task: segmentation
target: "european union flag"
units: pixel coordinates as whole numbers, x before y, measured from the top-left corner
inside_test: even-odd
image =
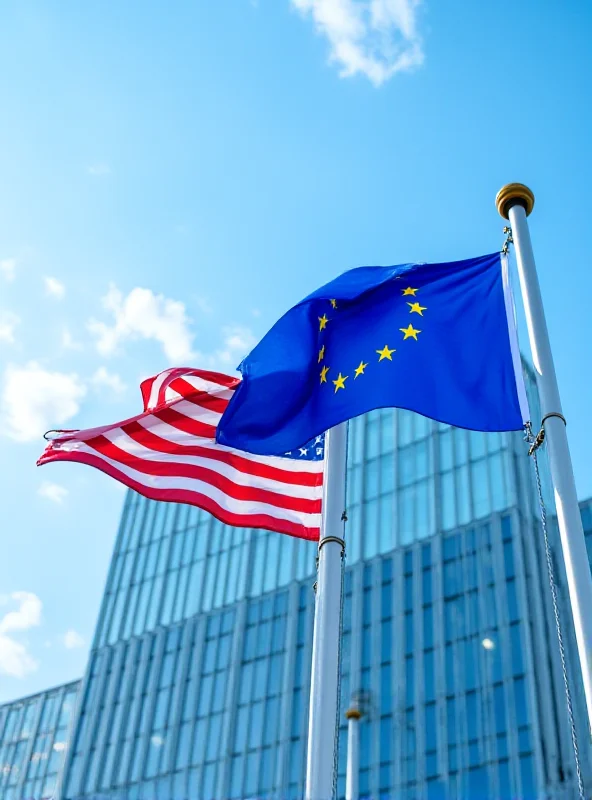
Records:
[[[401,407],[459,427],[483,431],[518,430],[529,419],[507,275],[507,260],[498,253],[458,262],[435,264],[411,264],[389,267],[363,267],[349,271],[319,289],[286,313],[238,367],[244,376],[218,426],[217,442],[258,454],[279,454],[295,449],[322,432],[347,419],[380,407]]]

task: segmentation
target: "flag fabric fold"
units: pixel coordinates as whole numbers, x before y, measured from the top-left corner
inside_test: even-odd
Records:
[[[123,422],[86,430],[63,432],[49,443],[37,465],[58,461],[74,461],[93,466],[150,499],[193,504],[209,512],[224,523],[235,526],[266,529],[312,540],[319,539],[324,459],[324,436],[320,435],[314,442],[284,456],[263,457],[220,445],[215,442],[217,424],[241,381],[219,373],[183,368],[166,371],[141,383],[144,412]]]
[[[345,273],[316,291],[286,313],[239,366],[243,379],[237,388],[217,428],[217,442],[261,454],[279,453],[294,449],[303,442],[345,420],[380,407],[403,407],[444,423],[480,431],[520,430],[529,417],[505,260],[497,253],[458,262],[358,268]]]

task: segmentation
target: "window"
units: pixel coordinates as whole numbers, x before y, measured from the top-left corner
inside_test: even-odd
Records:
[[[515,572],[513,552],[512,543],[511,541],[506,541],[503,546],[504,552],[504,557],[505,573],[507,578],[511,578],[515,576]]]
[[[425,701],[427,702],[435,700],[434,662],[434,653],[433,649],[428,651],[424,652],[424,687]]]
[[[380,669],[381,699],[381,708],[386,709],[390,709],[392,706],[392,685],[391,664],[383,664]]]
[[[424,648],[429,648],[433,647],[433,610],[431,605],[430,605],[423,608],[423,644]]]
[[[514,689],[516,713],[516,720],[518,727],[525,726],[529,724],[525,682],[524,678],[514,679]]]
[[[250,714],[250,710],[249,706],[243,706],[238,709],[236,720],[234,743],[233,752],[242,752],[246,747],[248,726]]]
[[[437,746],[437,736],[436,713],[435,703],[430,703],[425,706],[425,733],[426,751],[436,750]]]
[[[231,797],[237,799],[241,797],[243,767],[244,759],[242,755],[240,756],[234,756],[231,761],[230,780],[230,787]]]
[[[392,657],[392,621],[388,619],[381,622],[381,663],[390,662]]]
[[[494,702],[495,724],[495,728],[496,734],[504,733],[506,729],[505,716],[505,697],[504,688],[502,684],[494,686]]]
[[[406,575],[404,581],[404,607],[406,611],[411,611],[413,608],[413,579],[412,575]]]
[[[372,639],[370,626],[365,626],[362,631],[362,667],[365,668],[370,666],[372,662]]]
[[[414,631],[413,616],[412,612],[407,612],[405,615],[405,650],[406,654],[411,654],[414,650]]]
[[[468,735],[468,739],[471,740],[476,739],[478,735],[478,720],[477,697],[475,692],[470,692],[466,694],[466,722]]]
[[[380,723],[380,760],[382,763],[391,761],[392,720],[392,715],[386,715],[381,718]]]
[[[520,631],[520,623],[515,623],[510,628],[510,643],[512,659],[512,671],[513,675],[521,675],[524,671],[523,654]]]
[[[274,698],[268,699],[265,710],[265,723],[263,727],[263,745],[270,745],[276,742],[280,711],[280,701],[279,697],[272,697]]]
[[[518,604],[516,589],[516,583],[514,579],[506,581],[509,621],[513,622],[519,619]]]
[[[447,730],[448,744],[451,745],[456,744],[457,740],[456,735],[456,702],[454,698],[448,698],[446,704]]]
[[[525,755],[520,757],[520,771],[522,787],[522,797],[526,800],[533,800],[537,797],[537,793],[535,783],[533,767],[533,760],[531,755]]]
[[[431,569],[424,568],[422,576],[422,586],[423,600],[424,604],[428,604],[432,602],[432,573]]]
[[[413,706],[415,701],[414,696],[415,669],[413,656],[406,658],[405,665],[405,683],[406,703],[407,707]]]
[[[392,583],[388,582],[389,583],[383,583],[381,587],[381,618],[384,619],[390,618],[392,613]]]
[[[269,671],[268,692],[272,695],[280,692],[282,680],[282,676],[283,654],[272,656],[269,663]],[[302,653],[301,648],[298,652]]]
[[[203,794],[204,800],[211,800],[215,797],[216,785],[215,787],[216,773],[216,763],[211,764],[206,764],[203,771]]]

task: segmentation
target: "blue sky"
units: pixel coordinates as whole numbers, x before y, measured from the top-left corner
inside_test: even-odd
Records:
[[[0,460],[3,517],[0,568],[0,702],[82,675],[125,492],[106,476],[77,465],[35,466],[46,427],[88,427],[124,418],[140,410],[139,380],[171,365],[215,366],[228,371],[286,308],[341,271],[357,265],[453,260],[498,250],[503,224],[493,205],[496,191],[509,180],[526,182],[537,195],[531,226],[581,498],[592,494],[590,458],[592,243],[589,237],[592,121],[588,100],[592,69],[592,10],[577,0],[482,3],[394,0],[252,0],[105,3],[7,0],[0,11],[1,124],[0,135]]]

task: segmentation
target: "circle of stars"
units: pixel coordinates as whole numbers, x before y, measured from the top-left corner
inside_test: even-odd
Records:
[[[327,379],[331,367],[323,363],[319,375],[320,384],[327,384],[331,383],[334,387],[334,395],[346,387],[346,381],[351,377],[340,372],[335,379]],[[424,312],[428,310],[426,306],[422,306],[416,298],[419,288],[409,286],[402,290],[402,297],[413,297],[413,302],[406,301],[409,308],[409,313],[424,317]],[[378,357],[377,363],[385,361],[393,361],[393,354],[397,352],[396,347],[389,347],[388,343],[375,351]],[[410,339],[418,342],[418,336],[422,333],[422,329],[417,328],[410,322],[408,326],[398,329],[403,335],[403,341]],[[362,360],[359,365],[355,368],[353,377],[354,381],[366,374],[369,363]],[[326,329],[331,320],[325,312],[322,316],[318,317],[319,327],[319,334]],[[318,354],[318,364],[325,360],[326,348],[325,344],[321,342]],[[337,299],[330,299],[331,310],[338,310]]]

